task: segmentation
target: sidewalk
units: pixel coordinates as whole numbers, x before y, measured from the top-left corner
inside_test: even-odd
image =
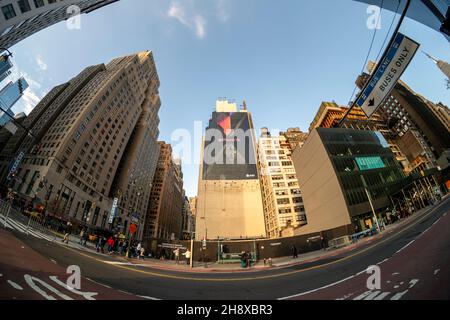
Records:
[[[104,256],[112,257],[118,260],[117,262],[109,262],[114,264],[131,265],[140,266],[163,270],[200,273],[220,272],[224,273],[233,272],[255,272],[270,269],[284,268],[296,265],[300,265],[317,261],[337,256],[354,250],[391,235],[395,231],[404,228],[418,220],[433,209],[442,204],[450,196],[448,195],[436,206],[425,208],[416,212],[412,216],[403,219],[393,224],[386,226],[383,232],[370,237],[363,238],[354,243],[338,249],[329,248],[326,250],[320,250],[299,254],[299,257],[295,259],[289,256],[285,257],[272,258],[272,266],[264,265],[264,261],[259,261],[250,268],[243,268],[238,264],[220,264],[216,262],[208,262],[205,268],[204,262],[194,261],[194,269],[190,267],[183,258],[178,264],[173,260],[165,260],[163,261],[152,258],[146,258],[145,260],[133,258],[125,258],[124,256],[103,254],[96,252],[95,247],[85,247],[80,245],[78,237],[72,236],[69,246],[74,248]]]

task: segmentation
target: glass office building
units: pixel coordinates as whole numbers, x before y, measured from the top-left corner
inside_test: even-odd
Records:
[[[293,160],[298,176],[306,212],[308,212],[308,225],[304,232],[318,232],[326,230],[334,230],[337,236],[341,234],[350,234],[372,228],[375,223],[367,191],[371,198],[374,209],[379,219],[383,219],[387,208],[392,206],[389,196],[396,191],[400,190],[405,177],[401,167],[392,152],[377,132],[366,130],[356,130],[340,128],[315,128],[302,148],[294,151]]]
[[[22,77],[15,82],[11,82],[6,85],[0,92],[0,125],[2,126],[12,118],[14,114],[11,110],[12,106],[18,101],[23,94],[24,90],[28,88],[28,84],[24,78]]]

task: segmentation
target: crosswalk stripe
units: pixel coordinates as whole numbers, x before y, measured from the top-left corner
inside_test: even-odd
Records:
[[[371,291],[367,291],[358,296],[353,299],[354,300],[361,300],[363,299],[371,293]]]
[[[382,292],[381,294],[377,296],[374,300],[382,300],[391,293],[389,292]]]
[[[372,300],[381,292],[379,291],[375,291],[371,292],[366,298],[363,299],[366,300]]]

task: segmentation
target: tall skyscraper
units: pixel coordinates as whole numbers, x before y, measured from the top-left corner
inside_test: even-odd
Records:
[[[447,77],[450,81],[450,63],[440,60],[435,58],[429,54],[425,52],[423,53],[432,60],[437,66]]]
[[[11,73],[10,69],[12,68],[12,64],[7,54],[2,54],[4,55],[0,56],[0,82],[4,80],[7,76],[11,74]]]
[[[108,64],[89,67],[67,83],[59,86],[50,91],[23,122],[24,127],[34,134],[30,137],[25,130],[19,130],[6,144],[2,151],[3,166],[1,171],[5,176],[6,168],[17,152],[24,152],[25,156],[17,171],[18,180],[12,181],[12,187],[25,199],[35,198],[46,204],[48,213],[60,215],[91,227],[115,228],[126,233],[132,218],[138,216],[138,237],[142,236],[144,214],[147,209],[149,194],[157,159],[158,150],[156,142],[158,134],[157,126],[159,122],[158,113],[160,102],[158,92],[159,82],[152,54],[147,51],[115,59]],[[112,205],[114,197],[118,198],[118,216],[109,223]]]
[[[119,0],[67,0],[63,1],[51,0],[0,0],[0,47],[4,48],[8,48],[31,35],[54,24],[68,19],[72,17],[77,13],[81,14],[85,13],[89,13],[95,10],[118,1]],[[71,5],[77,5],[80,11],[68,9]]]
[[[260,237],[266,235],[260,185],[256,155],[256,139],[251,115],[247,110],[245,102],[242,110],[238,110],[236,103],[225,100],[216,101],[216,109],[213,113],[204,136],[201,159],[198,192],[196,222],[196,239],[203,239]]]
[[[284,228],[296,228],[307,224],[307,218],[295,169],[292,160],[292,148],[288,141],[284,135],[274,137],[270,133],[267,128],[262,128],[260,138],[258,144],[258,156],[260,171],[262,195],[267,236],[274,238],[280,237]]]
[[[161,141],[158,143],[160,148],[160,152],[149,198],[148,199],[148,209],[146,215],[143,237],[144,245],[149,247],[153,250],[157,250],[157,238],[168,241],[172,239],[180,239],[182,226],[184,201],[183,196],[183,185],[181,167],[181,163],[174,159],[171,145]]]
[[[28,87],[27,81],[22,77],[15,82],[11,82],[6,85],[0,92],[0,126],[2,126],[11,120],[15,116],[11,109],[16,102],[20,99],[24,92]]]

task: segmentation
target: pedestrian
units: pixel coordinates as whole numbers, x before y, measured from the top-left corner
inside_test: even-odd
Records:
[[[70,221],[68,221],[67,224],[64,237],[62,241],[64,244],[64,241],[67,245],[69,242],[69,235],[70,237],[71,227],[72,225]]]
[[[143,261],[145,257],[145,248],[142,246],[141,246],[139,254],[140,254],[139,259],[142,258]]]
[[[84,232],[83,234],[82,241],[82,245],[85,246],[86,246],[87,241],[89,236],[88,232]]]
[[[96,247],[96,251],[99,252],[102,248],[103,241],[102,238],[101,234],[98,238],[97,244]]]
[[[174,251],[174,253],[176,264],[179,264],[180,256],[180,249],[178,248],[177,247]]]
[[[136,255],[139,256],[141,249],[142,246],[140,242],[139,242],[136,248]]]
[[[247,252],[242,252],[241,255],[241,266],[244,268],[248,267],[247,266]]]
[[[110,237],[107,242],[108,246],[108,253],[111,254],[112,254],[112,251],[114,247],[114,241],[112,237]]]
[[[321,238],[321,243],[322,249],[325,251],[326,250],[327,242],[323,236]]]
[[[295,245],[292,245],[291,250],[291,254],[292,252],[293,259],[298,258],[298,253],[297,249]]]
[[[191,254],[190,250],[188,248],[184,254],[186,259],[186,264],[188,265],[190,264]]]
[[[120,240],[118,245],[119,251],[119,255],[122,255],[123,251],[123,244],[124,244],[122,240]]]
[[[79,235],[80,240],[79,243],[82,244],[85,231],[84,232],[84,228],[82,228]]]

